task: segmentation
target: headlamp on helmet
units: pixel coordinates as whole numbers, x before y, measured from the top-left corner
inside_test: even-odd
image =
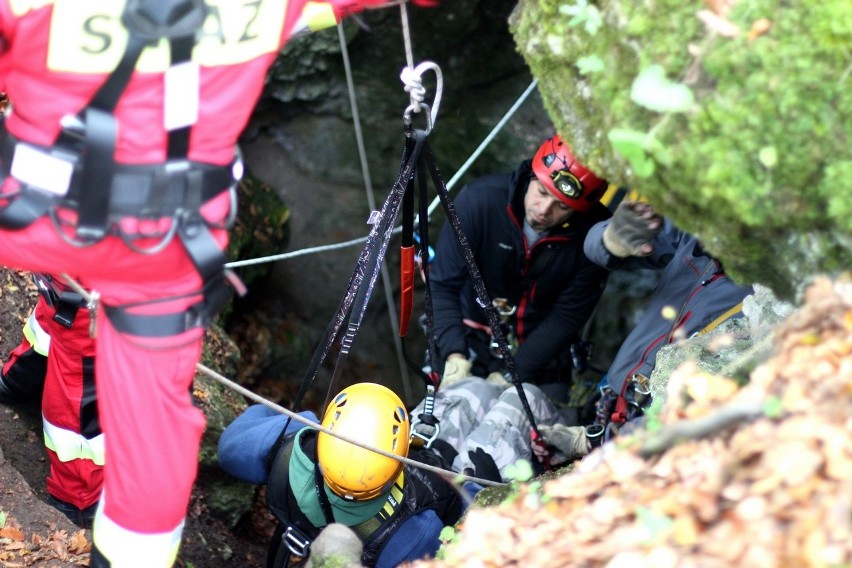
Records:
[[[402,457],[407,457],[410,438],[410,422],[408,414],[400,398],[387,387],[373,383],[357,383],[340,392],[329,405],[321,422],[324,427],[365,445]],[[317,438],[317,458],[324,481],[335,494],[350,500],[366,500],[379,496],[392,485],[402,471],[402,462],[351,443],[320,431]]]
[[[567,144],[557,134],[543,142],[532,161],[532,169],[537,179],[553,195],[563,203],[576,210],[582,212],[588,211],[602,196],[606,188],[605,182],[586,167],[576,160]]]

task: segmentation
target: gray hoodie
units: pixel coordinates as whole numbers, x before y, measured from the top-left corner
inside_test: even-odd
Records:
[[[630,378],[637,374],[649,377],[654,367],[657,350],[679,338],[688,338],[710,326],[721,316],[736,306],[753,291],[752,287],[736,285],[724,272],[720,263],[704,251],[696,238],[678,229],[667,218],[662,229],[653,242],[654,250],[649,256],[620,258],[614,256],[603,246],[602,235],[610,220],[599,222],[589,232],[584,243],[584,253],[595,263],[610,270],[663,269],[661,277],[639,322],[620,347],[607,373],[607,382],[615,393],[623,394]],[[662,309],[667,306],[672,307],[677,315],[674,319],[664,318]],[[734,309],[733,317],[742,317],[741,310]]]

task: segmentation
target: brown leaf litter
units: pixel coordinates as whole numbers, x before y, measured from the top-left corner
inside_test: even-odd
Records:
[[[852,281],[848,278],[832,281],[822,278],[807,290],[804,303],[774,334],[774,356],[751,372],[749,383],[741,389],[729,378],[707,375],[686,364],[671,376],[666,404],[659,416],[660,430],[624,437],[588,455],[570,472],[551,481],[519,487],[516,497],[496,507],[471,509],[458,536],[441,553],[442,560],[414,563],[418,567],[494,567],[498,566],[648,568],[708,568],[738,566],[753,568],[852,567]],[[688,434],[695,424],[711,425],[692,437],[685,433],[658,451],[646,451],[654,437],[675,427]],[[732,409],[742,412],[737,422],[719,420],[719,415]]]

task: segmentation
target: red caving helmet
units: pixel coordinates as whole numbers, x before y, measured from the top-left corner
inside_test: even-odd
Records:
[[[586,212],[596,203],[600,200],[606,189],[606,182],[575,159],[567,143],[563,141],[559,135],[554,135],[541,145],[532,161],[532,169],[538,179],[554,196],[567,205],[580,212]]]

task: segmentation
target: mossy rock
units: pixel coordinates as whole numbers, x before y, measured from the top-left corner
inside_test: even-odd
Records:
[[[290,236],[289,229],[290,209],[270,185],[246,171],[237,187],[238,215],[233,228],[230,232],[228,255],[230,261],[240,261],[251,260],[280,254],[287,248]],[[269,261],[240,267],[236,270],[244,284],[249,285],[253,282],[269,274],[273,265]],[[224,321],[230,313],[231,305],[223,311],[220,321]]]
[[[538,81],[545,107],[561,135],[570,141],[579,159],[611,180],[637,190],[684,229],[696,235],[738,281],[764,283],[782,298],[791,298],[815,273],[836,273],[852,262],[852,148],[852,89],[850,83],[852,31],[852,3],[845,0],[741,0],[714,14],[703,1],[660,0],[655,2],[525,0],[518,4],[510,23],[518,47]],[[651,83],[636,84],[640,74]],[[661,75],[647,75],[653,65]]]

